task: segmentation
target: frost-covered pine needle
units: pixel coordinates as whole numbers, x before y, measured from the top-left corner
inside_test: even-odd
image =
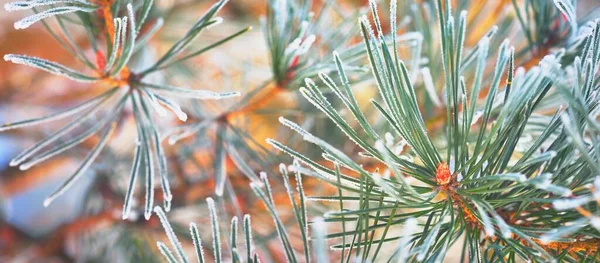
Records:
[[[252,246],[252,231],[251,220],[250,215],[246,214],[243,218],[243,230],[245,234],[245,241],[247,257],[247,262],[251,262],[252,258],[253,247]]]
[[[85,75],[55,62],[54,62],[39,58],[24,55],[8,54],[4,56],[4,60],[10,62],[27,66],[40,69],[56,75],[62,76],[71,79],[75,81],[84,82],[96,82],[98,78]]]
[[[163,210],[160,206],[156,206],[155,208],[154,206],[154,211],[157,215],[163,227],[172,246],[175,250],[180,261],[183,262],[190,262],[185,254],[185,253],[181,244],[178,240]]]
[[[36,125],[45,123],[53,121],[72,116],[81,112],[89,108],[89,107],[96,106],[103,99],[114,94],[118,90],[115,88],[113,88],[104,93],[85,102],[71,108],[41,117],[12,123],[7,123],[0,126],[0,132],[4,131]]]
[[[178,262],[169,248],[162,242],[158,241],[157,244],[158,247],[162,255],[166,258],[169,263],[178,263]]]
[[[198,261],[201,263],[205,262],[204,257],[204,251],[201,240],[197,225],[195,223],[191,222],[189,227],[191,236],[192,237],[193,243]]]
[[[77,12],[91,12],[96,11],[97,7],[93,5],[85,5],[79,4],[77,5],[61,6],[50,8],[38,13],[31,15],[20,20],[14,23],[14,29],[25,29],[29,27],[33,24],[39,21],[50,17],[72,13]],[[80,2],[78,1],[71,1],[74,2]],[[7,7],[5,4],[5,9]]]
[[[136,184],[137,178],[140,168],[142,161],[142,157],[143,153],[142,152],[144,149],[142,145],[139,140],[139,135],[138,137],[135,150],[133,165],[130,174],[130,179],[125,197],[124,205],[123,210],[122,217],[124,220],[128,218],[130,213]]]
[[[88,1],[80,0],[29,0],[27,1],[16,1],[7,3],[4,5],[4,9],[9,12],[21,10],[25,10],[30,9],[37,7],[49,5],[62,4],[71,4],[75,5],[79,4],[88,5],[92,5]]]
[[[210,197],[206,199],[208,205],[211,222],[211,226],[213,241],[213,248],[214,252],[215,262],[222,262],[222,257],[221,244],[220,235],[219,220],[217,216],[217,213],[214,200]]]

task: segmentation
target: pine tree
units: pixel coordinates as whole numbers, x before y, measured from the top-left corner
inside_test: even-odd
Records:
[[[46,207],[66,192],[91,168],[105,173],[94,187],[82,216],[24,252],[7,253],[9,259],[30,261],[62,254],[66,261],[219,262],[393,262],[600,262],[600,217],[597,210],[600,197],[600,126],[598,115],[600,80],[600,6],[593,2],[564,0],[480,1],[369,1],[365,9],[337,1],[268,0],[260,28],[265,40],[270,77],[257,87],[224,71],[220,80],[203,81],[203,86],[220,88],[201,90],[186,84],[201,73],[189,63],[214,50],[226,49],[225,43],[243,49],[240,37],[253,28],[245,27],[196,49],[201,32],[211,33],[224,19],[217,15],[232,2],[216,1],[154,60],[146,48],[168,23],[158,1],[96,0],[13,1],[5,5],[6,11],[31,10],[35,13],[14,23],[15,30],[40,24],[80,65],[68,65],[28,55],[5,54],[5,61],[31,67],[86,85],[103,87],[100,94],[41,117],[1,125],[0,132],[57,122],[66,124],[17,155],[9,164],[25,171],[80,148],[88,149],[73,174],[43,202]],[[130,163],[114,151],[114,136],[136,133]],[[87,244],[66,253],[65,241],[71,238]],[[74,30],[82,30],[88,44],[82,44]],[[144,194],[136,194],[136,185],[144,185]],[[125,173],[117,168],[124,163],[130,166]],[[173,8],[175,17],[182,9]]]

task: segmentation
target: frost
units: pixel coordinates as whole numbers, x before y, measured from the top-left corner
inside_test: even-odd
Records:
[[[191,222],[189,227],[190,233],[192,237],[193,243],[196,253],[197,258],[200,262],[204,262],[204,252],[199,232],[196,224],[192,222]]]
[[[509,173],[505,174],[497,175],[498,176],[508,180],[520,182],[524,182],[527,180],[525,175],[521,173]]]
[[[494,217],[501,233],[504,238],[510,238],[512,235],[512,231],[510,227],[499,215],[495,214]]]
[[[74,70],[54,62],[35,57],[26,56],[24,55],[8,54],[3,57],[5,61],[23,65],[35,68],[46,71],[50,73],[68,78],[76,81],[83,82],[94,82],[98,80],[97,78],[84,75]]]
[[[176,115],[178,119],[184,122],[187,121],[188,116],[187,115],[185,112],[183,112],[179,104],[169,99],[165,98],[159,96],[158,99],[159,100]]]
[[[326,240],[327,230],[326,224],[323,218],[317,217],[313,219],[312,227],[313,235],[313,245],[317,260],[315,262],[330,262],[327,249],[327,244]]]
[[[221,262],[221,250],[220,231],[219,224],[214,201],[214,200],[210,197],[206,199],[208,205],[211,221],[212,232],[213,242],[213,248],[214,252],[215,262]]]
[[[391,133],[387,132],[386,132],[384,136],[385,140],[385,144],[387,147],[391,147],[393,144],[394,139]]]
[[[58,4],[71,4],[78,5],[76,4],[85,5],[90,5],[90,3],[86,1],[80,0],[32,0],[28,1],[18,1],[7,3],[4,6],[5,10],[9,12],[21,10],[25,10],[30,9],[36,7],[51,5]]]
[[[14,23],[14,29],[25,29],[37,22],[44,19],[54,16],[71,13],[78,12],[78,11],[85,12],[91,12],[97,9],[95,7],[73,6],[64,6],[60,7],[57,7],[45,10],[44,11],[27,17]]]
[[[590,224],[595,228],[598,230],[600,230],[600,217],[594,216],[593,216],[588,220],[590,220]]]
[[[315,41],[316,40],[316,36],[314,35],[310,35],[304,40],[298,50],[297,54],[299,55],[307,53],[310,48]]]
[[[554,208],[557,210],[564,210],[573,209],[581,206],[588,203],[590,201],[588,197],[577,197],[579,198],[569,199],[563,199],[555,200],[553,203]]]
[[[157,215],[164,229],[171,244],[175,249],[180,260],[180,261],[184,262],[188,262],[188,260],[184,252],[180,242],[178,240],[163,210],[159,206],[155,206],[157,207],[154,207],[154,211]]]

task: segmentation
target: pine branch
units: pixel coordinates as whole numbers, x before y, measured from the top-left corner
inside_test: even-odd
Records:
[[[352,237],[352,244],[343,246],[356,249],[356,256],[366,260],[374,240],[369,234],[372,229],[387,226],[376,223],[385,212],[394,218],[395,210],[417,209],[427,220],[411,241],[410,259],[418,261],[442,259],[452,244],[464,233],[472,237],[465,239],[463,257],[479,261],[488,256],[479,253],[481,236],[505,246],[504,250],[493,250],[496,258],[512,258],[516,255],[526,260],[549,260],[562,253],[567,244],[548,242],[548,236],[539,233],[556,231],[567,236],[585,227],[567,227],[571,232],[560,231],[558,227],[570,220],[559,211],[543,209],[551,200],[571,196],[573,191],[565,187],[565,171],[569,174],[586,167],[576,160],[566,138],[570,137],[583,157],[595,166],[582,139],[588,136],[574,131],[582,124],[569,125],[566,113],[575,108],[584,109],[589,107],[571,104],[567,111],[558,111],[546,130],[516,163],[511,161],[521,152],[517,148],[531,117],[553,88],[560,90],[568,74],[558,63],[564,54],[559,52],[545,57],[539,65],[528,71],[514,75],[515,52],[505,41],[500,47],[489,90],[482,106],[467,102],[466,78],[461,72],[467,13],[462,11],[457,27],[449,1],[444,4],[437,3],[443,68],[445,73],[446,115],[445,144],[437,145],[427,131],[406,66],[395,53],[397,46],[389,47],[385,40],[375,3],[371,2],[373,20],[376,28],[375,33],[365,17],[359,20],[372,71],[384,104],[372,99],[373,104],[385,118],[392,129],[411,149],[418,162],[408,162],[399,158],[380,138],[365,119],[359,119],[360,126],[367,137],[360,136],[331,105],[312,81],[307,80],[303,95],[330,118],[348,137],[370,156],[382,162],[391,170],[399,169],[427,186],[416,191],[411,184],[405,184],[401,172],[394,173],[395,180],[381,178],[378,174],[366,171],[351,158],[292,122],[281,118],[281,123],[303,136],[304,140],[320,147],[326,159],[360,174],[359,180],[341,174],[274,140],[268,141],[271,145],[297,159],[316,172],[309,174],[347,191],[352,191],[359,195],[355,231],[346,230],[338,235]],[[490,36],[486,36],[480,43],[478,52],[481,61],[477,67],[471,98],[480,98],[480,90]],[[581,258],[582,245],[572,243],[570,252],[561,257]],[[554,125],[559,119],[563,119],[564,131],[554,141],[549,135],[558,127]],[[593,88],[575,85],[569,93],[589,94]],[[348,100],[332,84],[327,85],[343,102]],[[519,215],[523,210],[529,213],[515,218],[507,218],[506,211]],[[401,237],[388,237],[384,234],[380,238],[381,242],[390,242]],[[360,116],[353,105],[345,103],[354,116]],[[347,202],[351,199],[339,196],[330,199]],[[379,197],[381,201],[374,210],[369,207]],[[402,224],[407,219],[403,216],[391,222]],[[495,240],[495,231],[500,231],[504,237]],[[551,145],[537,155],[540,145]],[[598,71],[593,65],[586,78]],[[579,101],[598,101],[584,96]],[[533,222],[533,225],[522,226],[521,221]],[[362,214],[375,217],[372,222]],[[411,198],[417,198],[419,206],[415,204]],[[500,85],[506,77],[503,91]],[[583,57],[588,57],[588,51],[584,50]],[[582,114],[588,115],[590,111],[584,110]],[[441,157],[445,149],[445,162]],[[562,11],[566,8],[557,3]],[[580,209],[580,213],[591,216]]]
[[[76,107],[40,118],[3,125],[1,129],[6,130],[29,126],[67,118],[79,113],[79,116],[55,133],[31,147],[11,161],[12,166],[20,165],[21,170],[25,170],[57,155],[81,143],[91,136],[103,130],[113,130],[127,111],[126,104],[130,100],[137,128],[138,144],[131,174],[130,185],[126,194],[122,218],[127,218],[131,209],[136,180],[139,173],[143,173],[146,181],[146,195],[145,216],[147,220],[151,216],[154,196],[154,166],[158,167],[165,209],[169,211],[171,198],[166,159],[156,122],[150,112],[150,105],[161,115],[167,114],[161,104],[172,110],[183,120],[185,115],[177,103],[160,95],[162,92],[174,95],[191,96],[198,99],[219,99],[240,95],[236,92],[222,93],[170,86],[160,83],[149,83],[145,81],[146,74],[170,66],[164,65],[186,49],[200,32],[216,23],[215,14],[227,1],[221,1],[211,7],[192,29],[183,37],[153,66],[149,69],[139,73],[131,71],[128,66],[135,52],[139,38],[138,34],[146,21],[153,4],[153,0],[146,0],[134,10],[133,4],[126,4],[126,16],[113,18],[118,15],[121,2],[105,1],[88,2],[76,0],[72,1],[37,1],[8,3],[5,7],[8,11],[27,9],[57,4],[64,4],[64,6],[51,8],[17,22],[15,28],[24,28],[37,21],[52,16],[56,16],[64,33],[69,36],[61,19],[64,14],[74,12],[78,13],[97,11],[97,18],[104,21],[107,43],[105,53],[96,48],[96,64],[91,67],[95,71],[93,75],[72,69],[52,61],[21,55],[4,55],[5,60],[39,69],[80,82],[104,83],[114,88]],[[90,153],[72,177],[54,194],[43,203],[46,207],[52,200],[64,193],[91,164],[111,137],[111,132],[104,134],[100,143]],[[84,23],[87,33],[94,38],[101,39],[103,34]],[[98,113],[105,113],[101,120],[91,126],[86,123]],[[80,48],[74,46],[71,40],[69,50],[81,55]],[[51,143],[69,136],[75,137],[57,145]],[[236,34],[211,46],[215,47],[240,34]],[[186,59],[198,55],[203,52],[196,52],[183,58]],[[89,61],[83,54],[82,61]],[[78,134],[72,130],[84,130]],[[44,21],[45,28],[50,29]],[[97,39],[92,39],[93,44]],[[141,43],[148,41],[143,39]]]

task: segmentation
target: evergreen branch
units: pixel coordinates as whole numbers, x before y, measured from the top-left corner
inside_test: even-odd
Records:
[[[438,259],[444,257],[448,247],[456,240],[465,227],[475,236],[465,241],[465,247],[480,247],[477,235],[484,233],[493,240],[496,231],[500,231],[506,236],[524,241],[524,246],[505,238],[501,241],[506,246],[506,251],[513,251],[523,258],[549,259],[553,257],[548,251],[557,251],[558,244],[545,244],[536,233],[548,229],[537,225],[529,229],[506,220],[501,211],[505,209],[512,210],[515,202],[501,199],[519,195],[521,202],[514,213],[535,209],[544,192],[550,192],[554,198],[571,196],[573,191],[562,185],[561,174],[571,167],[570,173],[582,168],[580,164],[565,165],[576,160],[568,157],[565,137],[569,137],[586,161],[593,162],[589,149],[583,141],[584,135],[578,132],[580,124],[570,124],[562,113],[563,126],[570,135],[561,135],[552,143],[552,129],[546,129],[534,144],[525,150],[526,154],[514,165],[509,163],[517,152],[516,147],[532,115],[553,86],[562,87],[564,80],[557,77],[565,74],[558,64],[562,52],[548,56],[536,67],[524,74],[514,74],[515,48],[509,48],[506,41],[500,46],[491,84],[480,114],[475,102],[480,93],[489,40],[487,35],[479,44],[479,59],[470,104],[466,99],[465,78],[460,70],[463,62],[462,48],[465,37],[466,13],[461,13],[457,32],[448,2],[444,6],[438,1],[443,67],[446,75],[447,153],[448,166],[438,155],[438,147],[427,133],[409,76],[403,62],[392,56],[383,38],[382,27],[373,1],[371,6],[376,32],[370,26],[365,16],[359,20],[372,71],[386,108],[377,102],[373,101],[387,121],[425,164],[426,171],[418,170],[406,163],[397,163],[422,183],[431,184],[428,179],[434,170],[437,186],[431,185],[432,196],[439,193],[447,196],[443,206],[431,211],[419,239],[414,239],[413,260]],[[282,119],[282,123],[303,136],[305,140],[319,146],[327,160],[359,172],[361,179],[355,188],[346,188],[338,173],[319,165],[307,157],[280,143],[270,140],[270,144],[307,164],[317,173],[307,173],[322,179],[340,189],[354,189],[359,195],[355,231],[344,230],[341,236],[353,236],[351,244],[342,247],[357,248],[356,255],[364,261],[374,241],[368,221],[363,220],[361,213],[374,213],[375,223],[380,215],[380,209],[369,209],[369,203],[375,201],[371,195],[375,192],[398,202],[397,207],[402,207],[403,202],[396,191],[407,192],[411,185],[404,184],[406,188],[387,187],[377,174],[362,170],[359,165],[330,145],[293,123]],[[325,114],[358,145],[390,168],[396,165],[386,152],[381,141],[377,141],[378,152],[373,153],[369,141],[380,136],[373,135],[371,126],[358,120],[367,138],[362,137],[341,118],[310,80],[306,82],[309,89],[303,90],[303,95]],[[322,79],[357,117],[355,110],[346,97],[333,87],[328,79]],[[593,199],[579,199],[576,203],[561,206],[580,209],[580,213],[587,214],[578,206]],[[573,234],[585,226],[580,226],[558,231],[563,234]],[[502,93],[500,87],[507,64],[508,68],[506,85]],[[468,253],[471,260],[483,260],[481,253]],[[532,154],[544,143],[551,147],[538,154]],[[583,105],[572,105],[567,112],[577,112],[570,109],[589,109]],[[559,111],[551,121],[550,127],[556,127]],[[480,120],[479,131],[471,131],[471,126]],[[580,93],[577,86],[574,94],[590,94],[586,88]],[[568,101],[590,101],[589,97]],[[469,150],[469,142],[474,141],[474,150]],[[399,238],[386,238],[385,234],[380,240],[396,240]],[[346,184],[357,181],[345,177]],[[350,201],[346,196],[333,199]],[[594,51],[584,50],[586,56]],[[463,218],[456,217],[457,213],[464,214]],[[564,165],[557,171],[559,162]],[[413,190],[413,196],[421,196]],[[403,176],[396,172],[396,178]],[[590,111],[583,110],[585,116]],[[388,227],[384,224],[377,227]]]
[[[144,1],[140,7],[135,9],[132,4],[126,4],[127,17],[114,18],[119,12],[122,2],[101,1],[93,3],[81,0],[65,1],[43,1],[13,2],[5,7],[11,10],[32,9],[46,5],[63,4],[59,7],[53,7],[26,18],[29,24],[55,14],[61,29],[69,42],[58,41],[70,51],[79,57],[84,63],[88,61],[84,54],[75,43],[67,29],[65,23],[84,27],[96,54],[96,65],[91,65],[97,76],[89,76],[55,62],[29,56],[8,54],[3,57],[8,61],[36,68],[80,82],[104,82],[116,87],[76,107],[43,117],[2,126],[1,131],[54,121],[78,114],[78,117],[54,133],[25,150],[11,161],[11,166],[20,165],[20,169],[26,169],[58,155],[80,144],[104,128],[110,122],[118,123],[124,113],[125,104],[130,100],[137,129],[138,142],[123,207],[123,219],[128,218],[132,208],[136,180],[139,173],[145,175],[145,217],[149,220],[154,204],[154,182],[155,166],[160,177],[165,211],[170,210],[172,197],[165,154],[157,125],[153,120],[149,109],[150,105],[162,116],[167,115],[163,105],[173,111],[179,119],[185,121],[187,116],[175,101],[154,93],[155,89],[166,93],[205,99],[219,99],[240,95],[236,92],[222,93],[179,88],[165,85],[144,82],[145,73],[131,72],[128,65],[138,46],[146,42],[157,31],[156,27],[139,40],[138,33],[147,19],[154,1]],[[158,64],[167,62],[188,46],[201,30],[217,22],[213,17],[226,1],[221,1],[207,11],[190,33],[172,48]],[[80,133],[54,146],[53,143],[81,126],[112,100],[119,101],[108,109],[113,111]],[[53,197],[63,193],[90,165],[102,147],[93,149],[89,158]],[[107,41],[107,59],[95,42],[104,34]],[[99,10],[99,12],[89,14],[77,13],[80,21],[60,14],[81,11],[89,12]],[[104,20],[104,29],[95,28],[95,20]],[[126,90],[115,99],[118,87]],[[54,37],[58,37],[43,20],[44,24]],[[140,14],[136,20],[136,10]],[[159,18],[157,25],[162,25]],[[228,38],[217,43],[224,43]]]

